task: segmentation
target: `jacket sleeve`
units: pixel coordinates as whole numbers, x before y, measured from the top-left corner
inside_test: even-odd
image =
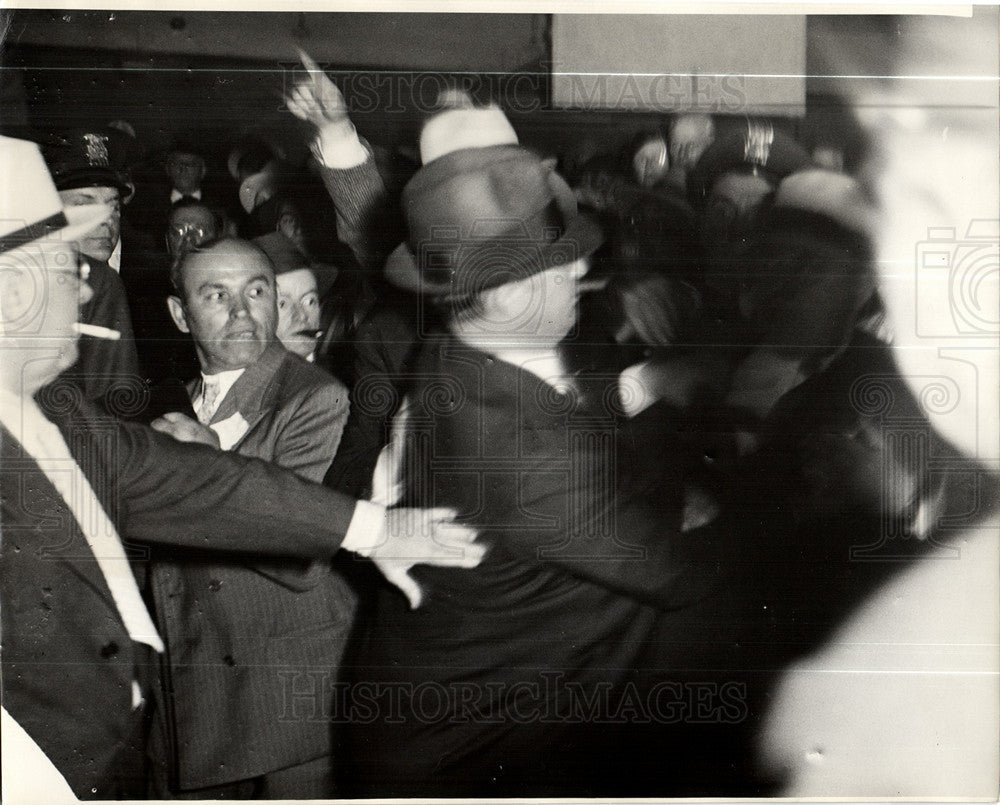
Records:
[[[300,478],[293,473],[266,462],[195,444],[180,443],[139,424],[111,422],[106,416],[92,422],[93,413],[87,413],[87,419],[74,419],[66,436],[82,467],[99,463],[105,467],[99,483],[109,485],[97,495],[115,501],[122,533],[134,540],[187,547],[300,558],[329,558],[338,550],[352,518],[356,501],[344,495]]]
[[[337,212],[337,225],[338,239],[350,248],[359,264],[364,267],[379,270],[388,252],[402,240],[401,234],[392,222],[394,217],[390,215],[389,193],[375,162],[373,156],[360,165],[345,169],[333,169],[320,164],[320,175]]]
[[[683,492],[680,462],[670,439],[659,438],[660,424],[654,421],[663,411],[649,409],[650,427],[641,428],[636,451],[620,424],[522,431],[526,452],[517,462],[517,472],[501,467],[484,470],[480,479],[481,509],[468,517],[494,549],[525,560],[557,565],[570,574],[630,596],[662,609],[678,608],[699,600],[716,587],[727,567],[729,530],[721,518],[690,532],[682,530]],[[518,422],[510,422],[510,433],[495,429],[501,416],[488,416],[484,421],[495,439],[517,440]],[[632,422],[625,429],[645,424]]]

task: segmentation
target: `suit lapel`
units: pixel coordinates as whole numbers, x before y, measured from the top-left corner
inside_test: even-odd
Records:
[[[257,361],[246,369],[233,385],[213,415],[210,426],[227,419],[238,413],[248,424],[246,432],[249,433],[274,406],[280,385],[277,381],[278,371],[290,355],[278,341],[274,341],[265,350]],[[230,449],[236,449],[242,439]]]
[[[5,528],[10,529],[9,537],[13,537],[23,529],[24,533],[38,533],[40,541],[52,541],[53,537],[45,534],[54,525],[58,530],[61,524],[71,533],[50,549],[45,549],[43,544],[31,545],[32,555],[40,560],[57,561],[69,572],[75,575],[98,593],[112,611],[117,614],[118,610],[106,581],[87,540],[69,505],[49,480],[37,462],[5,427],[0,426],[0,439],[4,480]],[[18,508],[7,511],[7,504],[14,501],[21,502]],[[16,484],[16,491],[8,495],[7,484]]]

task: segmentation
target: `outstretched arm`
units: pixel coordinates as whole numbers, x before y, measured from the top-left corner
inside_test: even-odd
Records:
[[[78,463],[87,468],[94,485],[107,484],[103,498],[117,500],[121,533],[136,540],[200,549],[220,550],[269,556],[331,557],[340,547],[374,559],[383,570],[391,566],[395,584],[417,563],[469,568],[479,563],[486,549],[473,543],[475,531],[453,523],[454,513],[446,510],[385,509],[304,480],[278,466],[197,444],[183,444],[141,425],[118,423],[90,409],[59,423]],[[413,588],[403,589],[413,601]]]

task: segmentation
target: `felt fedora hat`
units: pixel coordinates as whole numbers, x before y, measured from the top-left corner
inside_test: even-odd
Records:
[[[796,209],[813,212],[827,217],[847,229],[872,237],[879,218],[877,207],[864,192],[859,182],[851,176],[819,168],[812,168],[794,173],[782,180],[775,193],[774,206],[780,209]]]
[[[575,196],[566,182],[527,149],[511,144],[457,150],[440,156],[421,168],[403,190],[402,205],[409,232],[408,240],[391,253],[386,264],[386,277],[391,283],[406,290],[446,298],[463,298],[590,255],[603,241],[603,233],[596,219],[578,211]]]
[[[55,185],[37,143],[0,136],[0,173],[4,178],[0,192],[0,254],[5,259],[12,259],[24,254],[27,250],[41,249],[58,244],[72,243],[105,220],[112,213],[108,205],[87,205],[64,208]]]
[[[271,261],[276,276],[300,269],[307,269],[313,272],[317,282],[318,294],[321,298],[333,284],[339,272],[336,266],[313,261],[296,247],[282,232],[275,231],[255,238],[251,241],[264,251]]]

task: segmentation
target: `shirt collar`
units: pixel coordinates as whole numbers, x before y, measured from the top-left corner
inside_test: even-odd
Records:
[[[113,250],[107,261],[108,265],[117,272],[120,273],[122,246],[121,236],[119,238]]]
[[[220,402],[224,399],[234,384],[245,371],[246,367],[238,369],[225,371],[212,375],[206,375],[203,371],[202,376],[203,384],[216,384],[219,388],[219,393],[217,399]]]
[[[175,203],[186,196],[192,197],[198,200],[202,200],[202,193],[201,189],[186,194],[174,188],[171,192],[170,198],[171,204]]]

